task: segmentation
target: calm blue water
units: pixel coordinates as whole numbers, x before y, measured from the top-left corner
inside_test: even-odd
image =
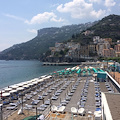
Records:
[[[25,81],[30,80],[36,77],[41,77],[39,76],[44,75],[55,71],[64,69],[67,66],[42,66],[42,63],[38,61],[17,61],[13,60],[9,61],[0,60],[0,89],[4,87],[18,83]]]

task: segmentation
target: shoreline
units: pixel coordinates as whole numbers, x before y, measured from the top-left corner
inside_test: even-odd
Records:
[[[20,61],[16,60],[6,61],[2,60],[1,62],[0,60],[0,69],[1,67],[0,74],[0,89],[2,89],[11,85],[20,83],[21,82],[28,81],[30,80],[41,76],[44,75],[51,73],[53,71],[55,71],[60,70],[65,68],[65,66],[55,66],[57,67],[51,66],[42,66],[42,62],[38,61],[21,60]],[[67,65],[66,67],[68,67]]]
[[[50,107],[55,106],[60,107],[60,105],[64,106],[64,112],[65,110],[64,116],[69,115],[70,118],[71,114],[71,108],[73,107],[78,110],[78,109],[82,108],[86,111],[85,116],[86,118],[88,114],[92,112],[94,118],[94,113],[98,107],[99,108],[102,109],[102,105],[101,102],[102,98],[101,96],[101,92],[106,92],[110,94],[114,94],[116,92],[114,86],[111,85],[110,81],[104,80],[106,81],[98,81],[94,75],[94,74],[99,73],[103,73],[109,74],[104,71],[100,72],[102,70],[100,69],[96,69],[100,66],[96,66],[92,65],[95,67],[87,66],[76,66],[71,68],[67,68],[63,70],[57,71],[50,74],[45,75],[38,78],[35,78],[29,81],[10,86],[10,88],[14,89],[18,90],[19,98],[22,100],[17,107],[16,112],[13,116],[19,119],[21,115],[18,115],[17,112],[21,107],[22,105],[23,111],[28,110],[28,114],[30,109],[34,115],[39,114],[44,114],[44,112],[48,107],[48,113],[46,114],[50,114],[52,108]],[[19,100],[14,99],[16,100],[11,100],[9,104],[4,105],[3,110],[4,114],[4,118],[8,118],[12,116],[7,117],[9,112],[14,113],[11,109],[11,102],[15,104],[20,101]],[[11,95],[6,95],[7,99],[11,97]],[[31,113],[26,115],[26,117],[32,115]],[[14,97],[17,96],[15,95],[17,94],[13,93]],[[42,98],[39,96],[43,96],[44,99],[40,99]],[[5,100],[3,99],[2,99],[1,103]],[[110,76],[108,76],[111,80],[112,80]],[[80,118],[80,115],[76,116]],[[25,87],[27,89],[22,89]],[[16,106],[13,107],[16,108]],[[16,92],[15,90],[13,91]],[[37,111],[39,112],[34,112]],[[11,120],[14,118],[10,119]]]

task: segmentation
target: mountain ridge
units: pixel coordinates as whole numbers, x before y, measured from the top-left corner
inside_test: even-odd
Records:
[[[44,28],[39,30],[38,31],[37,36],[31,40],[23,43],[14,45],[11,47],[5,50],[0,53],[0,59],[18,59],[16,60],[23,59],[39,59],[42,55],[44,53],[50,49],[48,48],[54,46],[55,42],[63,42],[68,40],[73,36],[71,35],[79,33],[83,30],[87,30],[86,29],[94,24],[96,24],[96,22],[90,23],[89,21],[89,23],[74,25],[70,25],[59,27]]]
[[[102,20],[96,21],[92,23],[89,22],[89,23],[74,25],[70,25],[66,26],[58,27],[45,28],[38,30],[38,33],[36,37],[29,41],[19,44],[13,46],[5,50],[0,53],[0,59],[17,59],[15,60],[25,59],[29,60],[30,59],[40,59],[43,55],[45,53],[49,50],[49,47],[53,47],[54,46],[56,42],[60,42],[71,41],[80,43],[82,45],[89,44],[93,41],[93,37],[95,36],[99,36],[102,38],[112,38],[113,42],[115,42],[118,40],[120,40],[120,15],[113,15],[115,14],[104,17]],[[86,31],[90,32],[90,34],[85,34]],[[72,37],[74,34],[74,38]]]

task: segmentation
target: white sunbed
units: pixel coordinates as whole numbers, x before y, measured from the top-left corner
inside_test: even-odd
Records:
[[[10,107],[6,107],[7,110],[13,110],[17,109],[16,106],[12,106]]]
[[[94,114],[96,120],[101,120],[101,115],[102,117],[101,111],[95,111]]]
[[[85,113],[85,109],[84,108],[80,108],[78,111],[78,115],[79,114],[83,116]]]
[[[77,109],[75,107],[71,107],[71,111],[73,114],[77,114]]]
[[[17,106],[19,104],[17,103],[9,103],[10,106]]]
[[[37,119],[38,120],[45,120],[45,119],[44,115],[40,115]]]
[[[25,109],[32,109],[34,107],[31,105],[25,104]]]
[[[57,108],[57,112],[59,112],[63,113],[65,109],[65,106],[61,106]]]
[[[51,106],[51,111],[54,112],[58,111],[57,110],[57,107],[54,105]]]

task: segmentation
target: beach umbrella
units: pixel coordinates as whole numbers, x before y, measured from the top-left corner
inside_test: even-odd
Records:
[[[94,68],[91,69],[96,73],[99,72]]]
[[[31,83],[36,84],[39,83],[37,82],[39,81],[35,81]]]
[[[105,72],[101,69],[99,71],[101,72]]]
[[[78,70],[80,68],[78,67],[75,69]]]
[[[45,78],[48,79],[52,77],[51,75],[50,75]]]
[[[83,71],[83,76],[85,76],[86,72],[87,71]]]
[[[30,86],[31,86],[34,84],[32,83],[27,84]]]
[[[10,92],[6,92],[2,94],[2,97],[5,97],[10,96]]]
[[[59,75],[63,75],[63,73],[59,73]]]
[[[35,78],[31,80],[33,82],[38,80],[38,78]]]
[[[11,89],[10,94],[17,92],[17,90],[12,90]]]
[[[68,68],[66,70],[68,71],[72,68]]]
[[[90,68],[86,69],[89,71],[90,71]]]
[[[42,82],[43,80],[44,79],[39,79],[38,82]]]
[[[24,87],[19,87],[15,90],[19,91],[24,90]]]
[[[26,85],[27,84],[31,83],[31,81],[26,81]]]
[[[25,85],[22,87],[26,88],[29,88],[29,85]]]
[[[77,70],[77,74],[78,74],[82,71],[81,70],[82,69]]]
[[[19,87],[16,83],[15,85],[9,86],[10,88],[15,89]]]
[[[11,91],[13,89],[11,88],[6,88],[3,90],[7,91]]]
[[[76,67],[72,67],[74,68],[71,68],[71,70],[75,70]]]
[[[21,87],[25,84],[24,83],[21,83],[17,84],[17,86]]]
[[[45,78],[46,76],[47,75],[43,75],[42,77],[41,75],[41,78]]]

